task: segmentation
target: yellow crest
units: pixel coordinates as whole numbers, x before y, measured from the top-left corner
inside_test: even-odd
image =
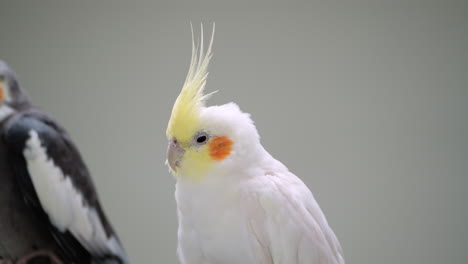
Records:
[[[186,142],[190,140],[197,131],[199,123],[199,116],[201,108],[204,107],[205,100],[215,92],[205,95],[204,96],[203,91],[205,87],[208,74],[207,70],[209,62],[212,56],[212,46],[215,29],[214,24],[213,27],[212,36],[207,50],[204,55],[203,38],[203,25],[201,28],[200,51],[198,55],[198,48],[194,40],[193,29],[191,26],[192,32],[192,54],[191,61],[188,73],[182,89],[174,104],[171,116],[166,133],[168,138],[175,138],[180,142]]]

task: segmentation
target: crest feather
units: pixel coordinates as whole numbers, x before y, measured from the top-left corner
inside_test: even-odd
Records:
[[[177,138],[179,142],[184,142],[191,139],[191,138],[197,131],[199,120],[199,115],[201,108],[205,106],[205,102],[214,92],[205,95],[203,92],[205,87],[208,74],[207,68],[212,57],[212,47],[215,29],[214,23],[211,39],[206,53],[204,53],[203,32],[203,25],[201,25],[201,29],[200,48],[195,43],[192,24],[191,26],[192,38],[192,53],[190,66],[182,89],[174,104],[167,130],[167,136],[173,138]]]

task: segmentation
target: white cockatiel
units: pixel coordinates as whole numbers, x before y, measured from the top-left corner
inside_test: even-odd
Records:
[[[177,204],[179,222],[178,239],[178,256],[181,264],[259,264],[333,264],[344,263],[341,246],[315,199],[304,183],[264,149],[260,142],[258,133],[249,114],[242,112],[236,104],[230,103],[219,106],[206,107],[204,103],[208,96],[203,94],[207,76],[207,67],[212,55],[211,51],[213,36],[205,54],[203,47],[203,27],[199,54],[193,42],[192,58],[187,78],[173,108],[167,131],[169,142],[167,163],[177,180],[175,193]]]

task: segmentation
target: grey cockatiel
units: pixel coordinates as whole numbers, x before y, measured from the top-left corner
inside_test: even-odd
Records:
[[[21,88],[14,73],[5,62],[0,61],[0,123],[2,123],[2,143],[5,147],[10,169],[29,211],[30,217],[33,217],[37,229],[52,236],[60,250],[59,255],[68,262],[83,264],[90,263],[127,263],[127,258],[123,248],[117,236],[106,217],[100,205],[96,191],[87,168],[77,148],[65,130],[48,115],[31,104],[29,98]]]

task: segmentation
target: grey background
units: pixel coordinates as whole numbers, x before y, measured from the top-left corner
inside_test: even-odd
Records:
[[[92,172],[104,206],[125,245],[133,263],[176,263],[175,251],[177,222],[173,195],[175,182],[164,165],[166,147],[165,130],[172,106],[184,80],[190,57],[190,20],[195,26],[204,21],[207,31],[214,20],[217,30],[207,91],[220,90],[208,103],[219,104],[234,101],[253,116],[265,147],[305,181],[312,190],[343,245],[347,263],[468,263],[468,194],[468,86],[468,14],[466,1],[319,1],[274,3],[269,1],[188,2],[84,1],[1,1],[0,8],[0,56],[14,67],[35,103],[50,113],[66,127],[78,144]]]

